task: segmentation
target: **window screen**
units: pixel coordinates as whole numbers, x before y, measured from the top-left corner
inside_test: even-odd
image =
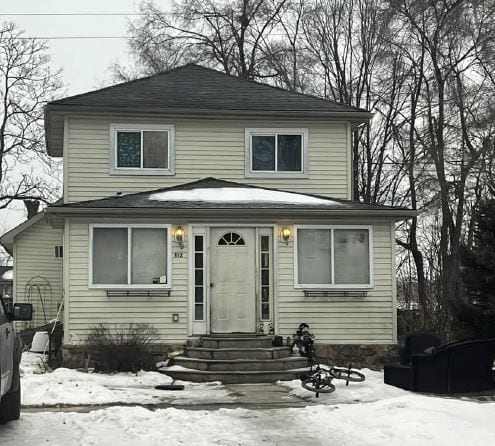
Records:
[[[159,168],[168,169],[168,132],[164,131],[143,131],[143,168]]]
[[[301,163],[302,157],[302,140],[301,135],[278,135],[277,138],[277,171],[295,171],[300,172],[302,169]]]
[[[167,234],[166,229],[160,228],[132,228],[132,255],[131,270],[132,284],[155,284],[160,283],[160,277],[167,276],[166,265],[166,244]]]
[[[331,284],[331,231],[327,229],[298,229],[298,265],[299,269],[298,274],[299,283],[308,284]]]
[[[362,229],[334,229],[335,269],[335,284],[366,284],[370,282],[369,247],[369,234],[368,230]]]
[[[127,228],[93,228],[93,284],[127,284],[128,258],[128,241]]]

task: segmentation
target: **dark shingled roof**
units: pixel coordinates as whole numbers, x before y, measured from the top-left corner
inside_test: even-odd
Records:
[[[252,81],[241,79],[218,71],[193,64],[188,64],[183,66],[161,73],[94,91],[50,102],[47,106],[112,107],[170,110],[181,109],[269,111],[304,111],[368,113],[364,110],[308,95],[288,91],[283,89]]]
[[[172,187],[162,188],[144,192],[110,197],[101,199],[50,206],[49,210],[69,208],[96,209],[147,209],[227,209],[251,209],[255,210],[266,209],[322,210],[338,210],[381,211],[385,214],[389,211],[404,211],[404,215],[412,212],[410,209],[379,205],[371,205],[349,200],[345,200],[310,194],[304,194],[244,184],[209,177],[200,180]],[[240,202],[177,201],[177,200],[166,201],[149,199],[153,194],[170,191],[199,189],[197,188],[248,188],[254,190],[266,190],[280,192],[288,192],[300,196],[305,196],[327,200],[329,204],[317,204],[274,202],[254,202],[250,201]]]

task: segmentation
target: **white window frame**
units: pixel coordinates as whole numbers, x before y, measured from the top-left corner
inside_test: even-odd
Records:
[[[175,175],[175,125],[158,124],[116,123],[110,125],[109,149],[110,157],[110,175],[141,175],[154,176],[152,175],[164,176]],[[117,131],[126,132],[141,132],[141,165],[144,161],[143,156],[143,131],[159,131],[168,133],[168,168],[121,167],[117,167]]]
[[[308,159],[309,137],[309,133],[307,128],[245,128],[245,177],[250,178],[308,178]],[[277,135],[301,135],[301,171],[277,171],[277,164],[278,152],[277,148],[278,140]],[[252,136],[275,136],[275,171],[254,171],[252,168]]]
[[[189,247],[188,251],[189,263],[188,267],[189,287],[189,327],[188,331],[189,335],[203,335],[208,334],[209,320],[209,297],[210,293],[209,280],[209,232],[206,225],[189,225],[188,229],[189,239]],[[195,320],[195,267],[195,235],[203,236],[203,244],[204,249],[203,254],[204,267],[203,271],[204,289],[203,301],[204,309],[204,320]]]
[[[299,289],[358,289],[367,290],[373,288],[374,284],[373,246],[373,225],[295,225],[294,230],[294,288]],[[303,284],[299,283],[298,274],[299,274],[298,265],[298,229],[325,229],[331,231],[331,272],[332,282],[335,278],[334,272],[335,266],[334,230],[342,229],[346,229],[350,230],[355,229],[363,229],[368,230],[369,236],[369,264],[370,282],[367,284]]]
[[[142,224],[132,223],[124,224],[89,224],[89,246],[88,279],[88,284],[89,288],[100,289],[172,289],[172,225],[168,224]],[[167,280],[167,284],[93,284],[93,232],[94,228],[126,228],[128,237],[127,256],[127,271],[128,283],[131,279],[132,247],[131,228],[152,228],[167,229],[167,256],[166,261],[167,269],[166,274]]]

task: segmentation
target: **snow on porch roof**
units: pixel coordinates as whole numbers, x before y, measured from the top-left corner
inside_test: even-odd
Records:
[[[266,203],[276,204],[279,203],[327,206],[340,204],[332,200],[296,193],[273,190],[262,189],[251,187],[222,187],[216,188],[201,187],[197,188],[182,190],[172,190],[155,193],[149,196],[149,200],[156,201],[186,201],[199,202],[222,203],[249,203],[253,204]]]
[[[76,208],[83,209],[215,209],[263,209],[326,210],[387,211],[409,215],[412,211],[408,209],[388,206],[370,205],[354,201],[344,200],[315,195],[291,192],[232,182],[209,177],[197,181],[176,186],[137,193],[118,195],[101,199],[72,203],[49,207],[48,211],[54,213]]]

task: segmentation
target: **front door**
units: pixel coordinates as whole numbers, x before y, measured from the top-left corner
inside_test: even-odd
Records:
[[[255,322],[256,318],[255,287],[255,230],[251,228],[237,228],[233,229],[215,228],[211,230],[211,256],[210,260],[211,268],[210,294],[211,298],[211,333],[254,333],[256,329]]]

